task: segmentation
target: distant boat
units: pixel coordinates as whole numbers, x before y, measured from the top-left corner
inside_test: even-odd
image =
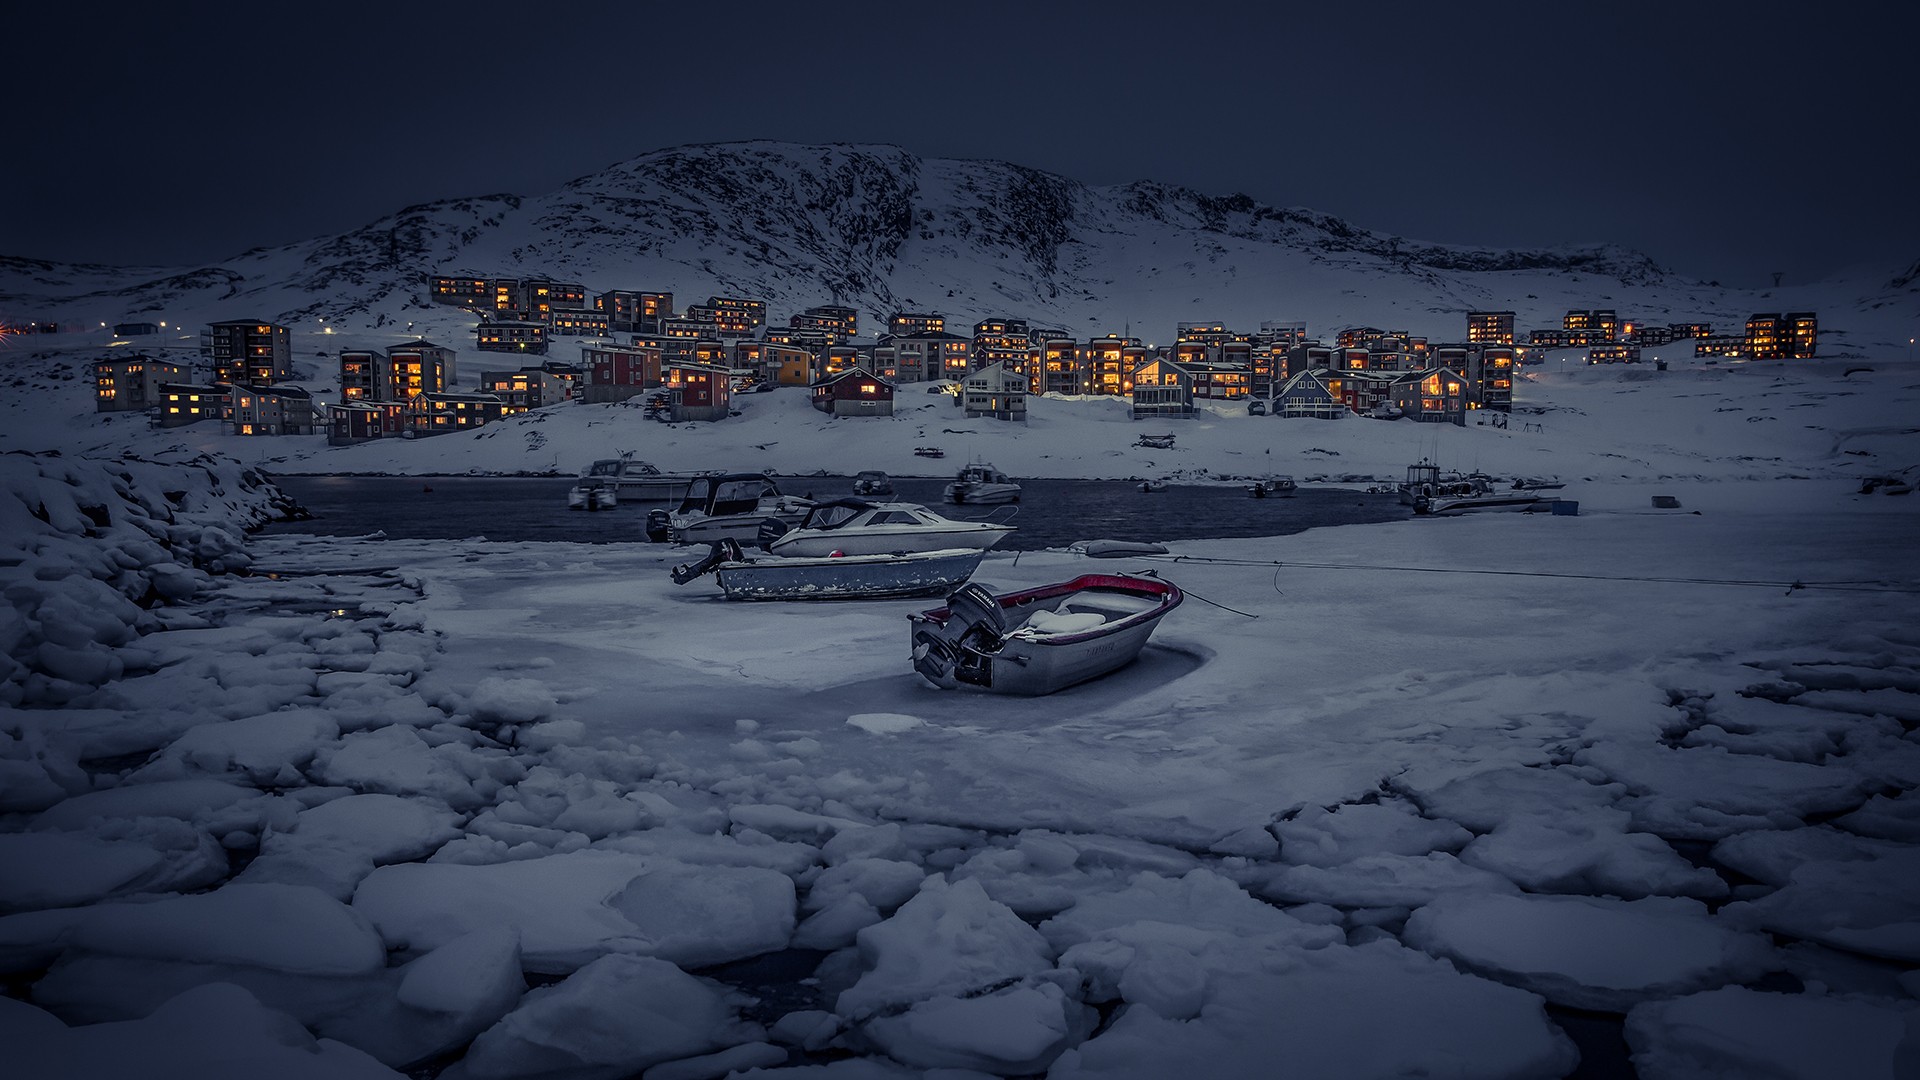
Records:
[[[593,511],[613,509],[618,505],[617,489],[611,480],[601,477],[583,478],[571,488],[568,498],[569,509]]]
[[[1423,459],[1407,469],[1407,481],[1400,486],[1399,493],[1402,502],[1412,507],[1417,516],[1449,515],[1480,510],[1528,510],[1551,504],[1534,492],[1519,487],[1503,492],[1494,489],[1490,478],[1483,474],[1443,473],[1431,460]]]
[[[758,540],[772,555],[816,556],[894,553],[960,548],[984,550],[993,547],[1016,529],[1011,525],[989,521],[965,521],[946,518],[919,504],[899,502],[870,502],[858,499],[837,499],[814,504],[797,527],[787,530],[774,523],[763,528]],[[1018,508],[1007,508],[1006,513],[1016,513]]]
[[[1140,482],[1139,487],[1142,492],[1151,493],[1165,492],[1170,486],[1169,481],[1162,479],[1151,479]]]
[[[955,481],[944,490],[947,501],[957,504],[994,504],[1020,501],[1021,487],[1004,473],[990,464],[977,463],[968,465],[959,472]]]
[[[1104,675],[1135,660],[1160,619],[1183,601],[1183,593],[1171,582],[1125,575],[1090,574],[1059,583],[995,596],[979,585],[967,585],[950,596],[946,607],[909,615],[914,669],[937,687],[1022,695],[1044,695]]]
[[[1297,489],[1297,485],[1291,476],[1284,475],[1257,481],[1249,485],[1249,491],[1253,498],[1265,498],[1271,495],[1282,497],[1291,497]]]
[[[966,582],[985,555],[985,549],[958,548],[918,552],[815,557],[745,556],[736,541],[715,542],[705,559],[673,568],[672,577],[677,584],[686,584],[712,571],[725,597],[732,600],[801,600],[864,599],[932,595],[948,592]]]
[[[1157,448],[1162,449],[1171,448],[1175,445],[1175,434],[1161,434],[1159,435],[1143,435],[1139,436],[1135,445],[1147,448]]]
[[[941,448],[932,446],[916,447],[913,451],[914,455],[926,458],[944,458],[944,452]]]
[[[895,490],[891,480],[885,472],[869,470],[859,472],[854,478],[851,487],[854,495],[865,497],[894,495]]]
[[[619,458],[594,460],[581,474],[581,480],[602,479],[614,483],[619,498],[629,502],[676,502],[683,498],[694,474],[668,474],[649,462],[634,460],[631,454],[622,454]]]

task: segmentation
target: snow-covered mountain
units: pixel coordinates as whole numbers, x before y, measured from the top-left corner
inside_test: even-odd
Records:
[[[1675,275],[1639,253],[1610,246],[1504,250],[1430,244],[1378,233],[1312,210],[1265,206],[1242,194],[1222,197],[1148,181],[1104,188],[1009,163],[920,158],[897,147],[756,142],[682,147],[646,154],[542,194],[463,197],[414,206],[346,234],[249,251],[211,266],[109,268],[0,257],[0,315],[82,321],[171,316],[182,324],[219,317],[317,318],[383,325],[424,304],[422,278],[433,271],[549,275],[597,289],[671,290],[682,303],[719,292],[765,297],[775,317],[838,297],[876,318],[896,309],[938,310],[959,323],[1001,313],[1097,334],[1130,326],[1151,339],[1181,320],[1224,319],[1249,328],[1265,319],[1306,319],[1315,332],[1362,322],[1457,338],[1469,308],[1515,309],[1523,326],[1554,325],[1569,307],[1610,307],[1640,319],[1735,322],[1755,310],[1812,309],[1822,313],[1823,331],[1849,333],[1855,348],[1902,340],[1920,307],[1920,275],[1887,267],[1841,280],[1770,291],[1728,290]]]

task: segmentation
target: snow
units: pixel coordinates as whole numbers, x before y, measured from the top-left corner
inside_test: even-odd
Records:
[[[1548,365],[1520,387],[1547,432],[1273,420],[1210,407],[1150,468],[1238,476],[1280,461],[1310,484],[1376,483],[1435,446],[1445,464],[1564,478],[1582,513],[1390,522],[1266,538],[1175,542],[1171,556],[1098,567],[1157,571],[1256,620],[1195,601],[1168,618],[1138,664],[1051,698],[1015,701],[931,690],[906,665],[901,621],[920,601],[738,607],[675,591],[664,571],[685,554],[650,546],[245,536],[274,500],[245,464],[196,453],[202,441],[287,469],[572,469],[618,441],[665,466],[889,467],[931,425],[1021,475],[1129,475],[1149,468],[1112,401],[1041,401],[1020,431],[923,412],[892,422],[825,421],[790,394],[756,395],[746,416],[701,427],[627,424],[617,407],[568,406],[496,432],[345,451],[121,425],[64,384],[42,416],[5,405],[0,460],[0,965],[0,1025],[22,1061],[71,1060],[109,1076],[164,1058],[192,1075],[386,1075],[385,1067],[445,1075],[862,1076],[1046,1073],[1054,1077],[1218,1075],[1552,1077],[1576,1067],[1556,1005],[1622,1014],[1641,1075],[1904,1075],[1914,1060],[1920,649],[1911,618],[1913,501],[1858,493],[1858,479],[1920,461],[1914,372],[1886,359],[1710,366],[1677,356],[1667,373]],[[1080,554],[990,554],[980,573],[1003,589],[1055,582],[1089,568]],[[1649,495],[1677,495],[1684,512],[1650,512]]]

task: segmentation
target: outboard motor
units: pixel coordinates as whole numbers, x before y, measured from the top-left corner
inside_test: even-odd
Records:
[[[762,549],[770,549],[772,544],[790,530],[786,523],[776,518],[769,517],[762,522],[757,532],[756,543]]]
[[[711,543],[709,552],[697,562],[676,566],[669,572],[676,585],[683,585],[711,571],[722,562],[739,561],[743,556],[737,543],[729,537]]]
[[[649,511],[646,520],[645,530],[647,538],[650,542],[665,543],[670,537],[669,515],[667,510],[658,508]]]

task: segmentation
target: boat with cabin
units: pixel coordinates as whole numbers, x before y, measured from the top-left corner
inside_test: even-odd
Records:
[[[986,554],[985,549],[955,548],[916,552],[815,557],[747,556],[736,540],[714,542],[708,554],[697,562],[675,567],[671,572],[674,582],[683,585],[712,572],[725,598],[732,600],[795,600],[870,599],[945,594],[967,582]]]
[[[614,509],[618,504],[617,488],[610,479],[602,477],[583,477],[569,490],[568,503],[569,509],[593,511]]]
[[[946,500],[956,504],[999,504],[1019,501],[1021,489],[1018,483],[992,465],[984,462],[966,465],[945,489]]]
[[[1137,659],[1159,621],[1185,599],[1177,585],[1159,579],[1116,574],[1088,574],[1063,582],[996,595],[973,583],[950,595],[947,606],[908,616],[914,669],[937,687],[1031,696],[1049,694],[1109,673]]]
[[[602,479],[613,483],[618,498],[630,502],[677,502],[683,498],[690,482],[696,474],[673,474],[664,472],[650,462],[635,460],[631,453],[622,453],[618,458],[594,460],[581,474],[581,480]]]
[[[851,485],[852,493],[859,497],[892,496],[895,492],[892,481],[885,472],[874,470],[865,470],[856,474]]]
[[[724,538],[754,544],[767,522],[777,522],[787,529],[799,523],[813,504],[810,500],[782,495],[772,479],[761,473],[724,473],[695,476],[690,481],[685,495],[674,511],[656,507],[647,516],[646,535],[650,541],[680,544],[710,543]]]
[[[1490,478],[1482,474],[1443,473],[1431,460],[1423,459],[1408,468],[1406,482],[1399,487],[1400,500],[1420,516],[1450,515],[1472,511],[1497,510],[1524,511],[1549,508],[1552,503],[1532,489],[1519,486],[1503,491],[1495,489]]]
[[[797,527],[785,528],[777,520],[764,526],[757,540],[773,555],[792,556],[862,555],[960,548],[987,550],[1016,530],[1012,525],[990,520],[971,521],[946,518],[919,504],[900,502],[872,502],[851,497],[814,503]]]
[[[1255,498],[1265,498],[1270,496],[1289,497],[1295,493],[1298,485],[1291,476],[1282,475],[1253,482],[1249,487],[1250,495]]]

